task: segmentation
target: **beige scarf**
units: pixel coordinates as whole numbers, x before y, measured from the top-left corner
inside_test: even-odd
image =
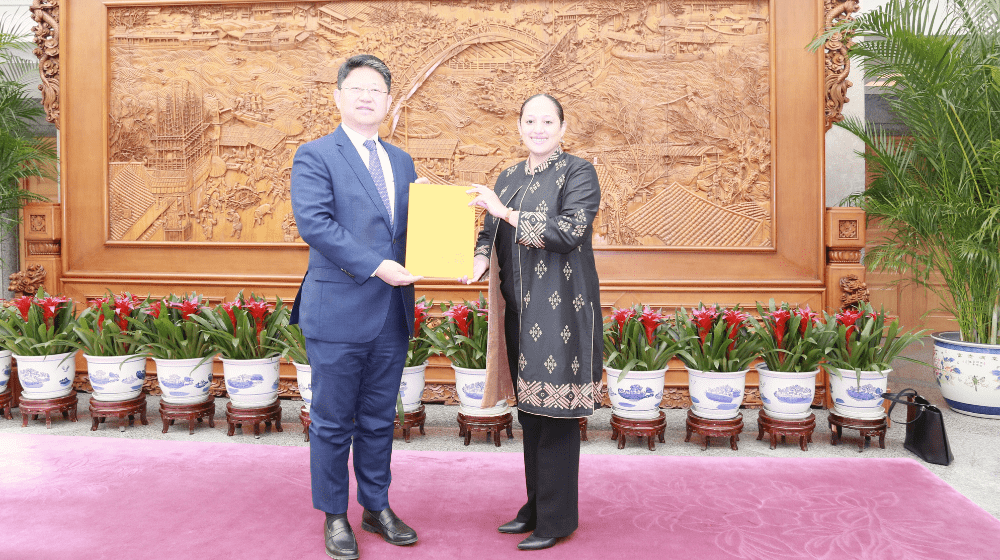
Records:
[[[494,407],[499,400],[515,398],[515,393],[511,378],[504,332],[504,323],[505,303],[500,290],[499,267],[495,252],[492,250],[489,269],[488,300],[489,307],[486,375],[482,408]]]

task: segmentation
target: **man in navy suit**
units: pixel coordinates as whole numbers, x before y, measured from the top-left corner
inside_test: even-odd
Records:
[[[349,479],[347,463],[352,444],[358,501],[363,507],[362,528],[381,535],[390,544],[405,545],[417,542],[417,534],[394,514],[388,503],[395,404],[413,322],[415,277],[404,268],[409,184],[417,179],[412,158],[405,152],[378,139],[378,129],[392,103],[390,71],[380,59],[370,55],[356,55],[340,66],[334,98],[342,118],[341,125],[331,134],[299,146],[294,159],[291,182],[291,198],[298,231],[310,247],[309,264],[296,305],[312,371],[310,458],[313,505],[327,514],[324,529],[326,551],[333,559],[358,559],[357,542],[347,518]]]

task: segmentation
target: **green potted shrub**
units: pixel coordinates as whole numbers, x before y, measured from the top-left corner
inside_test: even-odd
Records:
[[[614,308],[603,324],[604,359],[609,395],[614,415],[624,418],[637,419],[653,419],[659,416],[668,362],[678,349],[678,343],[663,314],[648,307],[637,304],[631,307]]]
[[[306,344],[305,337],[298,324],[289,324],[280,326],[281,337],[280,342],[282,347],[281,356],[291,362],[296,370],[296,379],[298,390],[305,404],[301,407],[304,412],[309,412],[312,400],[311,381],[311,368],[306,350]]]
[[[87,363],[89,380],[96,399],[100,401],[125,401],[135,399],[141,394],[146,374],[146,356],[140,353],[141,343],[135,333],[130,330],[130,323],[149,321],[153,318],[148,314],[148,303],[146,299],[124,292],[116,296],[109,291],[107,296],[91,300],[88,307],[81,312],[74,328],[80,348]]]
[[[907,129],[904,139],[870,127],[861,119],[851,117],[838,124],[863,141],[870,182],[866,190],[849,197],[846,203],[864,208],[870,224],[877,224],[880,234],[864,255],[869,269],[901,274],[903,278],[936,294],[944,309],[955,316],[960,331],[935,333],[934,370],[944,398],[956,412],[1000,418],[1000,380],[992,359],[1000,352],[998,322],[1000,312],[1000,94],[1000,7],[994,0],[953,0],[946,5],[936,0],[892,0],[884,6],[830,30],[810,45],[818,49],[833,34],[849,34],[873,40],[859,41],[850,49],[851,56],[864,64],[866,79],[883,81],[890,95],[884,97],[897,121]]]
[[[902,351],[910,344],[920,339],[924,332],[902,332],[898,320],[887,315],[883,308],[876,312],[870,304],[863,303],[857,308],[844,309],[833,316],[825,314],[826,325],[834,335],[833,343],[823,365],[830,375],[830,385],[835,411],[842,416],[865,419],[877,419],[883,417],[882,396],[886,391],[888,375],[892,370],[892,361],[898,358],[915,361],[911,358],[901,357]]]
[[[11,352],[18,365],[18,377],[23,389],[22,397],[31,400],[55,398],[68,395],[72,392],[75,373],[75,357],[78,345],[77,335],[74,331],[76,320],[73,301],[65,296],[52,296],[45,293],[44,288],[40,288],[37,296],[23,296],[10,301],[0,309],[0,346]]]
[[[429,302],[422,296],[416,300],[414,308],[414,327],[409,343],[401,380],[399,405],[403,412],[413,412],[419,409],[425,384],[425,372],[428,362],[428,357],[436,352],[430,338],[424,330],[430,328],[427,323],[429,309],[433,307],[433,301]]]

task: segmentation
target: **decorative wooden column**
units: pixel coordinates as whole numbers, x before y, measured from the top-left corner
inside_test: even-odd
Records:
[[[61,250],[62,224],[61,205],[56,203],[32,203],[24,206],[24,272],[26,276],[41,276],[41,283],[47,293],[54,294],[62,293],[60,280],[62,273]]]
[[[865,214],[861,209],[852,207],[828,207],[826,214],[826,247],[827,251],[826,280],[827,295],[825,305],[827,311],[834,313],[846,306],[851,306],[860,301],[868,301],[868,292],[865,280],[865,268],[861,263],[862,251],[865,245]]]

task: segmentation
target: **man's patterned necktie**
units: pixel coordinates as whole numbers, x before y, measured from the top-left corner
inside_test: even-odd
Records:
[[[390,217],[390,224],[393,224],[393,214],[388,194],[386,182],[374,140],[368,139],[363,144],[369,151],[369,171],[379,194],[387,210]]]

